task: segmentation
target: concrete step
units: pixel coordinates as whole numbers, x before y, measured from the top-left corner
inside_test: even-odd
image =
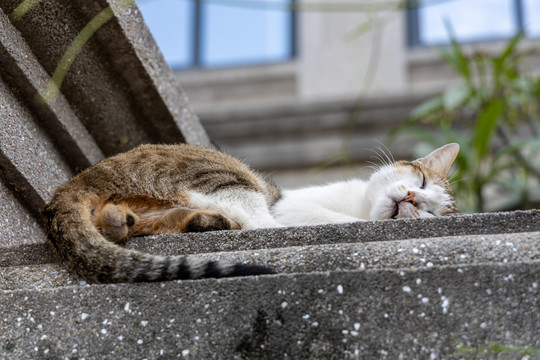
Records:
[[[494,343],[515,348],[525,347],[532,350],[540,345],[540,286],[540,260],[523,263],[501,263],[414,268],[319,272],[229,279],[138,284],[74,286],[37,290],[0,291],[0,357],[23,359],[50,358],[83,358],[128,359],[136,358],[243,359],[460,359],[465,358],[463,351],[474,351]],[[480,358],[500,358],[501,353],[487,354]],[[505,355],[509,359],[520,358],[519,352]]]
[[[300,246],[198,254],[194,256],[210,259],[225,259],[245,263],[265,264],[272,267],[279,273],[305,273],[323,271],[334,271],[349,270],[430,268],[451,265],[477,265],[487,263],[524,263],[540,260],[540,232],[491,235],[467,235],[448,237],[400,240],[393,241],[350,243]],[[58,264],[35,265],[0,267],[0,290],[35,289],[43,289],[81,284],[80,280],[72,276]],[[162,255],[173,255],[179,252],[169,249]]]
[[[161,236],[134,239],[126,246],[158,254],[196,254],[201,257],[267,264],[274,267],[280,274],[272,276],[133,284],[89,285],[73,277],[51,259],[44,246],[40,254],[33,245],[8,252],[1,252],[0,283],[0,358],[90,358],[131,359],[135,353],[138,358],[297,359],[463,359],[468,352],[488,350],[480,358],[500,358],[502,351],[511,351],[503,358],[518,359],[527,351],[534,353],[540,345],[540,233],[539,211],[516,212],[418,220],[375,222],[280,229],[270,229]]]
[[[540,210],[535,210],[465,215],[427,219],[415,219],[353,223],[290,228],[264,229],[249,231],[232,231],[183,234],[134,238],[127,243],[126,247],[156,254],[195,254],[247,250],[278,248],[297,246],[386,241],[442,237],[449,236],[498,234],[540,231]],[[48,244],[42,243],[0,249],[0,267],[55,263]]]

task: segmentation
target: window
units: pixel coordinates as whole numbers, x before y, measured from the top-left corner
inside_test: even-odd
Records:
[[[524,30],[528,37],[540,36],[540,1],[536,0],[449,0],[445,1],[423,0],[418,0],[419,6],[408,9],[409,46],[421,46],[443,44],[450,42],[449,28],[458,42],[484,41],[510,38],[520,30]]]
[[[294,30],[295,24],[294,12],[290,11],[291,4],[295,0],[247,0],[243,1],[221,0],[204,1],[198,0],[146,0],[137,3],[150,30],[169,64],[174,68],[199,67],[208,68],[284,61],[293,57],[295,52]]]

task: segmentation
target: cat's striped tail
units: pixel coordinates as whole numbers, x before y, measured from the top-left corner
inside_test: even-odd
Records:
[[[60,199],[54,199],[43,210],[48,238],[60,260],[67,268],[90,282],[112,283],[125,282],[145,282],[184,279],[214,278],[270,274],[275,273],[271,269],[263,266],[202,259],[195,256],[159,256],[124,248],[105,239],[89,219],[89,210],[84,208],[84,201],[75,201],[68,204]]]

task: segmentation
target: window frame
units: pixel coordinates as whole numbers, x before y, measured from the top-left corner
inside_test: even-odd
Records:
[[[192,24],[191,35],[189,39],[191,42],[191,61],[186,64],[187,65],[175,67],[175,69],[207,69],[224,68],[242,66],[252,66],[274,63],[279,63],[289,61],[297,56],[297,13],[294,9],[298,0],[288,0],[290,4],[289,16],[290,32],[290,43],[287,56],[281,60],[275,61],[267,61],[243,62],[240,60],[238,65],[209,66],[205,66],[202,58],[203,52],[203,45],[202,47],[204,26],[205,26],[203,5],[204,1],[198,0],[193,0],[193,18],[194,20]]]
[[[444,45],[448,43],[433,44],[425,43],[420,40],[421,38],[419,23],[419,10],[422,5],[420,5],[420,0],[407,0],[406,20],[407,28],[407,44],[409,48],[418,48],[427,47],[435,45]],[[524,30],[524,16],[523,9],[524,5],[522,0],[512,0],[514,11],[514,23],[516,24],[517,32]],[[498,37],[491,38],[479,38],[475,40],[466,41],[468,43],[503,40],[508,38]]]

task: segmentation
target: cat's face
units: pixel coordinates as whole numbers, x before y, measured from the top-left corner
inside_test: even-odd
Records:
[[[382,167],[371,176],[366,192],[367,198],[371,206],[370,219],[375,220],[409,218],[421,218],[447,215],[457,212],[451,188],[447,179],[448,173],[459,151],[459,146],[455,144],[448,144],[434,151],[427,156],[411,162],[405,161],[399,161],[393,164]]]

